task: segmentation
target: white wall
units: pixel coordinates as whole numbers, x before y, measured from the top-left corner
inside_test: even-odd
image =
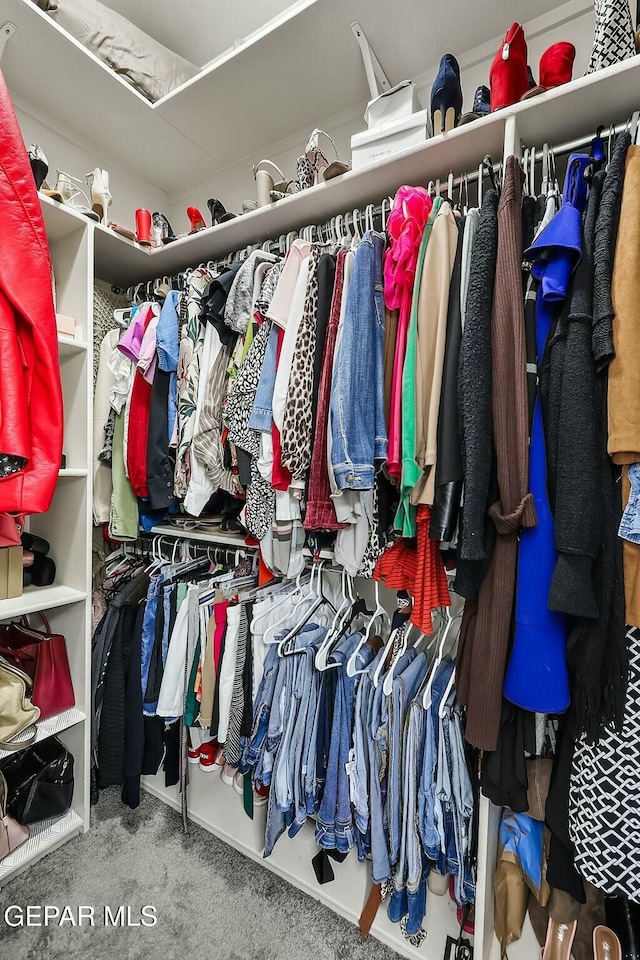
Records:
[[[109,219],[132,228],[135,224],[135,208],[146,207],[151,210],[165,210],[168,205],[167,195],[137,173],[101,153],[89,143],[82,140],[80,135],[61,126],[58,122],[42,116],[34,106],[14,98],[14,104],[27,148],[31,142],[39,144],[46,154],[49,164],[48,182],[52,187],[56,182],[56,168],[83,179],[85,191],[87,191],[85,176],[97,166],[108,170],[110,175],[110,187],[114,202],[109,210]]]
[[[231,212],[239,213],[243,199],[255,199],[255,186],[251,165],[263,158],[257,156],[239,159],[236,163],[199,183],[189,185],[182,194],[170,197],[170,219],[176,230],[183,229],[186,218],[186,206],[193,205],[198,206],[209,224],[209,217],[206,202],[209,197],[218,197]],[[552,44],[560,40],[570,40],[576,46],[576,59],[572,76],[577,77],[585,73],[592,46],[594,16],[590,10],[558,26],[544,28],[544,20],[534,21],[525,30],[528,41],[528,58],[536,80],[538,80],[540,55]],[[295,161],[304,151],[307,139],[315,124],[330,133],[336,143],[341,159],[350,159],[350,136],[366,128],[362,108],[333,118],[309,118],[309,127],[287,141],[273,144],[265,152],[265,156],[275,162],[289,179],[295,177]],[[488,76],[491,63],[502,37],[459,57],[464,97],[464,110],[470,110],[476,88],[482,84],[489,85]],[[422,107],[429,107],[430,89],[439,64],[434,64],[419,77],[414,78]],[[567,15],[571,12],[572,4],[567,4]],[[384,60],[383,52],[378,51],[379,56]],[[331,150],[330,145],[325,142],[327,149]]]
[[[211,0],[183,0],[179,3],[174,0],[106,0],[106,5],[129,19],[150,35],[197,66],[202,66],[229,48],[238,40],[243,39],[292,5],[291,0]]]

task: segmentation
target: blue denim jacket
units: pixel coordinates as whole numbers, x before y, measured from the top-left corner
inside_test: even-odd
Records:
[[[332,439],[331,461],[338,489],[369,489],[373,487],[375,470],[387,457],[387,434],[384,413],[383,380],[383,360],[385,319],[382,276],[382,258],[384,243],[383,235],[367,231],[357,249],[349,287],[341,337],[334,364],[330,408]]]
[[[249,429],[270,434],[273,420],[272,406],[277,368],[276,360],[277,356],[278,328],[275,322],[271,328],[253,405],[248,424]]]

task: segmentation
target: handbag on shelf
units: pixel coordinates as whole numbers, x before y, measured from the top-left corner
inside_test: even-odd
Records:
[[[7,784],[4,776],[0,772],[0,861],[1,861],[29,838],[30,832],[29,827],[21,825],[12,817],[7,813]]]
[[[62,817],[71,808],[74,786],[74,757],[57,737],[51,737],[20,753],[0,762],[0,774],[4,775],[7,785],[7,807],[10,814],[21,824],[27,826],[42,821]]]
[[[31,701],[32,680],[24,671],[0,656],[0,749],[11,751],[21,750],[35,741],[37,733],[35,725],[40,716],[40,711]],[[32,728],[26,739],[15,740]]]
[[[44,626],[44,631],[36,630],[30,627],[28,619],[24,616],[21,621],[0,627],[0,655],[20,669],[30,677],[33,685],[31,696],[32,703],[40,709],[40,720],[45,720],[74,706],[75,700],[64,635],[52,633],[47,619],[44,614],[40,613]]]

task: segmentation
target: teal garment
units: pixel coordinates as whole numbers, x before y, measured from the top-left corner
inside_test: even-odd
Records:
[[[423,233],[416,265],[409,327],[402,379],[401,412],[401,468],[400,501],[395,520],[395,527],[404,538],[416,537],[416,508],[410,501],[411,492],[422,475],[422,471],[415,458],[416,439],[415,434],[415,376],[418,308],[423,269],[429,238],[438,212],[443,202],[442,197],[436,197]]]
[[[186,700],[184,716],[184,726],[191,727],[199,726],[198,718],[200,711],[200,702],[196,699],[195,690],[195,684],[201,652],[201,644],[198,638],[191,668],[186,694]]]

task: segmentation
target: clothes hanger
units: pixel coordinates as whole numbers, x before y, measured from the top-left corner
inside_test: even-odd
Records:
[[[280,642],[272,639],[277,629],[285,623],[291,617],[292,611],[289,610],[275,622],[267,627],[263,635],[263,642],[267,645]],[[296,585],[293,594],[301,590],[301,578],[303,574],[301,572],[296,579]],[[284,602],[285,596],[282,600],[278,606],[281,606]],[[307,581],[305,580],[305,586]]]
[[[477,176],[477,204],[478,208],[482,208],[483,196],[483,190],[484,168],[482,162],[479,166]]]
[[[287,649],[288,642],[295,639],[295,638],[312,617],[323,604],[327,604],[335,613],[335,608],[323,590],[323,569],[324,561],[321,559],[317,565],[318,569],[318,577],[316,587],[316,598],[311,607],[289,632],[281,641],[278,646],[278,655],[282,657],[296,653],[305,652],[303,650]]]
[[[455,674],[456,672],[455,665],[450,677],[442,697],[438,712],[439,719],[444,720],[446,717],[446,705],[455,684]]]
[[[317,651],[314,663],[317,670],[322,671],[326,666],[326,659],[328,655],[330,646],[334,640],[341,635],[341,628],[342,622],[346,617],[355,600],[355,595],[353,591],[353,580],[343,567],[341,584],[342,588],[342,600],[335,614],[334,618],[325,638]]]
[[[357,658],[360,651],[370,638],[373,626],[378,618],[385,620],[390,624],[390,618],[388,612],[381,603],[379,593],[379,582],[374,580],[374,594],[376,606],[370,619],[365,632],[348,661],[346,668],[347,676],[352,677],[365,672],[367,668],[361,670],[357,669]]]
[[[429,709],[431,705],[431,691],[437,670],[443,658],[445,645],[454,623],[459,618],[451,615],[450,607],[445,607],[445,625],[439,645],[436,657],[430,670],[429,676],[425,687],[422,700],[424,709]]]

